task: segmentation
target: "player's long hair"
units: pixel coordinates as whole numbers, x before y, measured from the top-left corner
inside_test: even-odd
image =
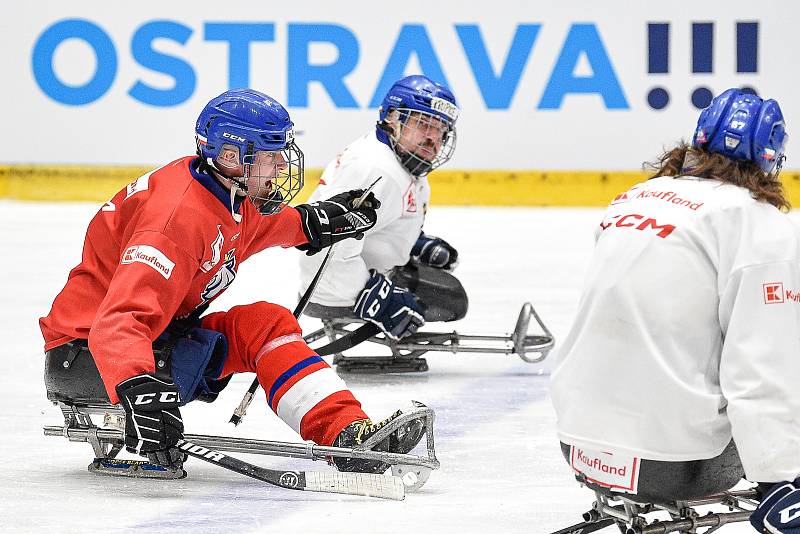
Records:
[[[748,189],[756,200],[764,201],[783,211],[788,211],[790,207],[783,185],[778,177],[773,174],[767,174],[751,161],[735,160],[717,153],[712,153],[693,147],[683,141],[675,147],[665,151],[656,161],[644,163],[644,169],[653,172],[649,179],[664,176],[696,176],[733,184]]]

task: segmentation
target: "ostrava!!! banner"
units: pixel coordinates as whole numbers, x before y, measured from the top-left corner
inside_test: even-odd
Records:
[[[231,87],[249,86],[267,93],[288,106],[309,168],[323,167],[345,144],[373,127],[382,97],[393,81],[409,73],[422,73],[451,87],[459,102],[458,147],[449,168],[475,170],[509,169],[634,170],[672,142],[690,137],[699,110],[717,93],[731,86],[746,87],[760,95],[780,100],[790,133],[800,122],[800,72],[792,39],[800,12],[800,3],[783,1],[633,2],[627,0],[544,2],[509,1],[475,2],[408,0],[398,3],[309,0],[282,5],[271,2],[118,2],[34,0],[16,3],[0,25],[5,127],[0,130],[0,163],[53,163],[154,165],[194,152],[194,122],[205,101]],[[787,168],[796,168],[790,153]]]

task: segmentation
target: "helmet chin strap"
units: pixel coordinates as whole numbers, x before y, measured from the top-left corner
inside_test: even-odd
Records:
[[[241,191],[246,195],[246,177],[242,177],[245,181],[241,182],[234,178],[228,177],[222,174],[211,159],[208,161],[211,172],[229,188],[230,194],[230,207],[231,215],[235,222],[239,223],[242,219],[242,215],[235,212],[234,208],[237,191]]]
[[[234,212],[234,207],[236,192],[239,188],[235,182],[231,181],[232,183],[230,189],[230,203],[231,215],[235,222],[239,223],[242,219],[242,215]]]

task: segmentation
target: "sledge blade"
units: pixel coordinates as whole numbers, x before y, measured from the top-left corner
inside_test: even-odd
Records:
[[[92,463],[88,465],[88,471],[98,475],[109,476],[117,476],[133,478],[160,479],[165,479],[169,480],[186,478],[187,473],[183,468],[169,469],[146,461],[103,458],[95,458]]]

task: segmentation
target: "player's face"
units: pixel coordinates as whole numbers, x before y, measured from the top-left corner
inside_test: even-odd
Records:
[[[261,151],[257,151],[253,158],[253,162],[250,166],[247,182],[248,194],[256,205],[256,207],[260,207],[259,203],[264,203],[258,200],[267,198],[272,194],[273,188],[273,182],[278,176],[283,171],[287,168],[287,164],[286,160],[281,152]]]
[[[449,130],[448,125],[443,121],[429,114],[411,111],[405,124],[399,126],[399,132],[397,136],[397,145],[401,150],[411,153],[428,162],[432,162],[439,153]]]
[[[287,167],[287,163],[282,152],[262,151],[257,151],[247,163],[247,194],[258,207],[264,200],[258,200],[270,197],[273,190],[273,182]],[[225,145],[221,150],[216,160],[216,165],[222,175],[228,178],[242,178],[245,174],[245,166],[239,160],[238,148],[231,145]]]

